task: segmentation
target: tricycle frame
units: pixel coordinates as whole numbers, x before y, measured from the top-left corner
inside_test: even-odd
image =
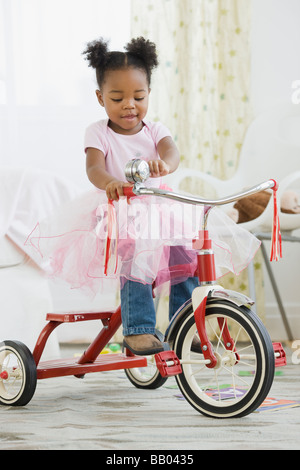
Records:
[[[48,322],[40,334],[33,352],[33,356],[37,369],[37,379],[42,379],[62,376],[73,375],[79,378],[83,377],[86,373],[122,369],[130,367],[142,367],[147,365],[147,360],[143,357],[133,355],[130,351],[126,350],[126,354],[100,354],[121,325],[121,309],[119,306],[115,311],[99,312],[48,313],[46,319]],[[73,323],[91,320],[101,320],[104,325],[94,340],[80,358],[58,359],[44,362],[40,362],[47,340],[54,329],[63,323]]]

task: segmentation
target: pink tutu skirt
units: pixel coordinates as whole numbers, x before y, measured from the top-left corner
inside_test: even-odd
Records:
[[[100,190],[92,190],[58,209],[53,216],[38,223],[27,239],[26,244],[36,251],[41,259],[40,263],[49,276],[63,279],[73,288],[79,288],[95,294],[104,289],[108,280],[125,279],[152,284],[161,285],[168,281],[174,284],[194,276],[197,265],[197,253],[192,248],[192,240],[198,237],[198,232],[202,226],[203,206],[196,206],[153,196],[132,197],[129,204],[125,197],[108,205],[106,193]],[[208,219],[208,229],[213,242],[213,248],[215,255],[217,278],[231,271],[237,275],[250,263],[261,243],[250,233],[237,225],[221,209],[213,208]]]

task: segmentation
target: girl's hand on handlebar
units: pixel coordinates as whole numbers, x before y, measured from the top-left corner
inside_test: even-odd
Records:
[[[162,160],[160,159],[156,160],[152,160],[148,161],[148,163],[150,171],[150,176],[153,177],[160,177],[168,175],[170,171],[170,169],[169,165]]]
[[[120,197],[124,196],[124,193],[123,188],[127,187],[131,187],[134,186],[130,183],[126,183],[118,180],[113,180],[107,184],[105,189],[106,191],[107,198],[113,200],[118,201]]]

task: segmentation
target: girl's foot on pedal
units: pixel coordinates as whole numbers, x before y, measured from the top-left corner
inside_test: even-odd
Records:
[[[123,342],[124,347],[130,350],[133,354],[140,355],[149,355],[156,354],[165,350],[169,350],[169,346],[168,343],[164,343],[159,340],[155,335],[147,334],[140,335],[135,335],[125,336]]]

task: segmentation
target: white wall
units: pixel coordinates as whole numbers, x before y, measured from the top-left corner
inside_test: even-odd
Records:
[[[295,90],[291,87],[295,81],[300,79],[300,30],[299,26],[300,12],[300,0],[252,0],[253,4],[252,31],[252,68],[251,72],[252,84],[251,92],[253,103],[255,116],[279,103],[291,103],[292,95]],[[299,288],[300,266],[300,243],[296,244],[288,243],[283,246],[283,259],[278,263],[271,263],[289,319],[296,338],[300,338],[300,292]],[[273,338],[283,339],[285,335],[275,299],[267,274],[265,272],[265,284],[266,310],[269,329]],[[300,237],[300,230],[295,233]],[[294,105],[300,107],[299,103]]]
[[[286,102],[290,102],[292,94],[292,83],[296,80],[300,80],[300,30],[299,26],[300,10],[300,4],[299,0],[252,0],[253,5],[252,14],[252,77],[252,97],[254,110],[255,114],[262,112],[277,103]]]

